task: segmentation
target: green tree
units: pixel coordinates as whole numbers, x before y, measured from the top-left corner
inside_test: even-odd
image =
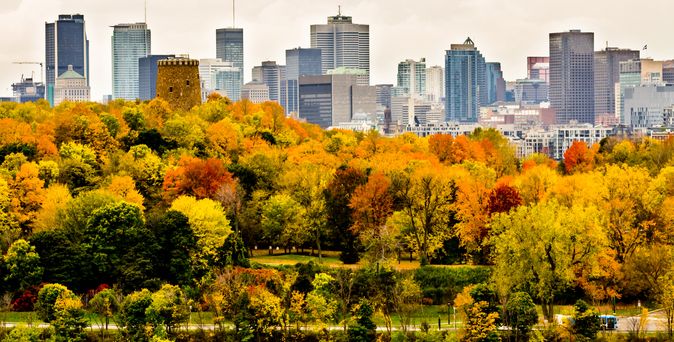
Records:
[[[189,224],[188,218],[180,212],[173,210],[168,210],[157,219],[149,223],[156,237],[159,247],[157,260],[163,261],[157,264],[157,271],[160,278],[166,280],[168,283],[186,285],[190,284],[193,280],[193,273],[191,259],[191,255],[195,254],[197,245],[196,238],[192,229]]]
[[[75,296],[65,296],[61,295],[56,301],[54,307],[54,319],[52,322],[55,332],[55,341],[71,342],[86,341],[87,339],[86,334],[84,330],[88,327],[88,323],[85,317],[85,312],[81,300]]]
[[[494,341],[499,341],[496,322],[499,316],[496,312],[489,313],[485,310],[489,304],[482,301],[470,304],[466,310],[466,321],[464,334],[461,339],[463,341],[477,342]]]
[[[147,322],[146,311],[148,307],[152,304],[152,293],[146,289],[134,292],[126,296],[121,306],[120,313],[121,322],[125,329],[125,333],[134,341],[143,341],[147,339],[145,332],[145,326]]]
[[[114,290],[110,289],[106,289],[99,292],[89,301],[89,305],[92,311],[92,312],[104,317],[105,323],[105,329],[107,332],[110,319],[116,315],[120,308],[120,304],[117,299],[117,296]]]
[[[179,287],[167,284],[161,287],[161,289],[151,295],[151,303],[146,309],[145,314],[148,322],[152,324],[154,327],[163,326],[169,334],[173,331],[176,326],[187,321],[190,314],[190,308],[183,292]]]
[[[348,331],[349,341],[356,342],[367,342],[374,341],[376,337],[376,325],[372,319],[374,312],[373,308],[369,301],[362,299],[354,312],[355,322],[350,327]]]
[[[497,214],[492,222],[495,266],[493,278],[501,295],[506,295],[516,287],[527,286],[531,288],[542,303],[544,316],[549,321],[553,321],[553,308],[555,297],[559,292],[573,285],[585,286],[582,275],[602,272],[600,262],[607,250],[608,242],[599,221],[599,214],[595,207],[578,207],[566,208],[554,202],[544,202],[532,206],[520,207],[507,214]]]
[[[290,196],[286,194],[279,194],[270,197],[262,209],[262,215],[260,224],[265,234],[265,240],[272,244],[279,244],[287,248],[295,246],[300,246],[307,240],[308,235],[304,229],[302,217],[304,210],[301,205]]]
[[[37,342],[41,341],[40,332],[40,328],[34,328],[22,326],[16,326],[4,337],[3,342]]]
[[[54,320],[56,310],[55,305],[58,299],[62,297],[65,298],[70,298],[75,295],[65,286],[58,284],[48,284],[43,286],[38,293],[38,297],[35,306],[35,311],[37,312],[38,318],[46,322],[50,322]]]
[[[534,326],[538,321],[538,316],[534,302],[526,292],[516,292],[509,297],[504,309],[505,314],[504,321],[505,324],[513,329],[516,341],[524,341],[528,340],[528,335]]]
[[[583,300],[578,300],[574,306],[574,321],[573,330],[576,335],[589,341],[595,340],[597,334],[600,329],[600,322],[598,313],[595,309],[591,307]]]
[[[43,269],[40,265],[40,257],[35,251],[35,247],[31,246],[27,241],[21,239],[14,242],[10,247],[6,255],[3,257],[7,272],[4,278],[5,282],[5,288],[11,291],[22,291],[31,286],[39,284],[43,274]]]

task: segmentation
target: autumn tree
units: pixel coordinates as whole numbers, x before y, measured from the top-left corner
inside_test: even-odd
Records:
[[[373,261],[385,260],[390,257],[392,247],[389,240],[391,227],[386,224],[389,217],[393,212],[393,201],[390,191],[389,193],[390,181],[382,174],[376,173],[370,176],[367,183],[356,188],[351,198],[349,206],[353,211],[353,224],[351,229],[359,235],[369,253],[371,253]]]
[[[10,184],[10,190],[12,195],[11,204],[11,209],[16,217],[18,222],[22,229],[23,234],[26,235],[30,233],[30,228],[44,200],[44,191],[43,186],[44,182],[40,179],[37,165],[33,163],[24,163],[21,167],[14,179]]]
[[[198,199],[213,198],[222,187],[233,184],[234,180],[231,173],[226,169],[222,161],[212,158],[206,160],[185,156],[180,159],[178,168],[168,170],[164,179],[164,183],[163,187],[167,199],[173,199],[181,195],[195,196]]]
[[[341,250],[340,260],[347,264],[356,263],[359,259],[359,255],[358,238],[354,231],[349,229],[353,223],[353,211],[349,205],[351,198],[357,187],[364,184],[367,180],[365,173],[360,170],[353,168],[339,168],[334,174],[332,179],[328,184],[324,192],[326,204],[328,226],[334,229],[331,240],[336,240]]]
[[[564,154],[564,166],[567,173],[590,171],[594,166],[594,156],[595,152],[594,149],[588,147],[586,141],[574,141]]]
[[[428,264],[431,257],[434,253],[451,234],[451,224],[453,213],[452,205],[455,199],[456,193],[455,183],[447,175],[432,168],[426,168],[415,171],[411,174],[400,174],[396,175],[399,185],[396,196],[401,200],[400,216],[402,220],[401,224],[408,232],[411,244],[420,257],[422,266]]]

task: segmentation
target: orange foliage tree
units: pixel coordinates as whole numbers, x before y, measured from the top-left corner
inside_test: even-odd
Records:
[[[163,187],[165,198],[169,201],[181,195],[191,195],[198,199],[209,198],[216,198],[221,189],[227,186],[235,188],[235,181],[232,175],[225,167],[222,161],[215,158],[211,158],[204,160],[198,158],[187,156],[183,156],[180,160],[177,168],[167,170],[164,180]]]

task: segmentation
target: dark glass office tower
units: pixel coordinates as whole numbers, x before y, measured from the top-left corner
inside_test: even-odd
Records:
[[[138,73],[139,97],[142,101],[155,99],[156,95],[156,88],[158,68],[158,61],[175,57],[175,55],[150,55],[146,57],[140,58],[138,64]]]
[[[485,80],[486,66],[485,59],[476,47],[471,39],[467,38],[463,44],[452,44],[451,49],[446,51],[445,60],[445,83],[446,121],[453,122],[476,123],[479,118],[479,107],[486,102],[486,84]]]
[[[282,85],[282,88],[285,88],[285,99],[282,99],[281,103],[284,107],[287,115],[293,112],[297,113],[299,109],[299,76],[314,76],[321,75],[322,71],[322,65],[321,50],[313,48],[296,48],[294,49],[286,50],[286,79]]]
[[[549,38],[550,64],[549,76],[550,80],[549,95],[551,106],[554,110],[557,124],[567,124],[572,121],[595,124],[594,103],[594,34],[590,32],[582,32],[578,30],[572,30],[568,32],[550,33]]]
[[[231,62],[234,67],[238,67],[242,72],[243,75],[244,65],[244,49],[243,28],[224,28],[216,30],[216,58],[220,59],[224,62]],[[243,76],[242,76],[241,83],[243,85]]]
[[[84,16],[80,14],[73,15],[59,15],[58,20],[53,23],[45,23],[45,32],[46,92],[47,99],[53,106],[53,91],[56,78],[68,70],[68,66],[72,65],[74,71],[81,75],[85,76],[88,86],[90,82],[89,73],[89,43],[86,34],[86,30]]]

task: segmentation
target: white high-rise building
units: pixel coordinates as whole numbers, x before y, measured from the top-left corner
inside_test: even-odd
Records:
[[[113,26],[112,45],[112,81],[113,99],[135,100],[140,98],[139,89],[139,59],[147,56],[151,54],[151,32],[147,27],[146,23],[136,23],[134,24],[121,24]]]
[[[227,97],[232,101],[236,101],[240,100],[241,94],[241,85],[240,81],[242,76],[240,68],[234,66],[232,62],[225,62],[218,58],[213,59],[201,59],[199,63],[199,73],[202,89],[202,93],[206,96],[214,91]]]
[[[440,66],[433,66],[426,69],[426,96],[427,100],[433,103],[441,103],[444,96],[445,86],[444,73],[444,69]]]
[[[426,89],[426,65],[425,58],[421,58],[419,61],[408,59],[398,64],[397,87],[405,89],[406,95],[418,96],[425,97]]]
[[[358,76],[357,80],[359,85],[369,85],[370,67],[370,48],[369,25],[353,24],[351,16],[343,16],[340,11],[339,15],[328,17],[328,24],[321,24],[311,25],[311,48],[320,48],[322,61],[322,73],[327,74],[328,70],[337,69],[341,67],[351,68],[364,70],[366,74]]]

